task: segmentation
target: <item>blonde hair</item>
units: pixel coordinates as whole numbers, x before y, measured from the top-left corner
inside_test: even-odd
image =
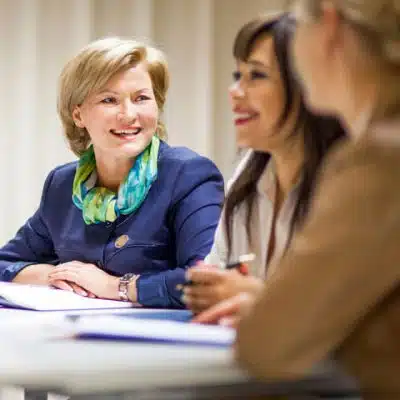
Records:
[[[386,87],[381,87],[383,100],[375,114],[400,114],[400,83],[398,78],[400,75],[400,0],[329,0],[348,25],[352,27],[359,36],[367,56],[376,60],[379,65],[380,74],[387,74],[382,78],[390,78],[391,84]],[[324,0],[297,0],[296,9],[296,13],[300,20],[315,20],[319,15],[321,10],[321,6]]]
[[[73,110],[84,102],[87,96],[102,89],[111,78],[116,74],[140,63],[145,62],[152,84],[156,102],[161,115],[163,110],[169,83],[168,67],[163,53],[159,50],[136,41],[114,37],[96,40],[84,48],[72,59],[65,65],[60,76],[59,83],[57,108],[64,130],[65,135],[73,152],[79,156],[86,150],[90,142],[90,137],[85,128],[80,128],[76,126],[72,117]],[[163,139],[166,137],[166,131],[163,124],[159,119],[156,131],[157,136]]]

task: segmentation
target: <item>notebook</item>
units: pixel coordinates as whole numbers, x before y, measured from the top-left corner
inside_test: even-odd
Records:
[[[130,318],[122,317],[118,315],[112,316],[85,316],[81,317],[75,321],[72,330],[74,337],[81,339],[93,339],[122,341],[164,343],[187,344],[218,346],[229,346],[233,344],[235,337],[235,330],[228,327],[209,325],[204,325],[193,323],[162,319]]]
[[[131,308],[138,305],[127,302],[83,297],[75,293],[43,286],[12,283],[4,282],[0,282],[0,305],[11,308],[16,308],[29,310],[42,311],[71,310],[99,309],[124,308]]]

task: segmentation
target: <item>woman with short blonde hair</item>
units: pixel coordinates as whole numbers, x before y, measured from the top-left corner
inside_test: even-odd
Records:
[[[153,85],[155,100],[161,114],[163,110],[169,83],[169,73],[166,59],[163,53],[155,48],[133,40],[124,40],[114,37],[96,41],[87,46],[79,55],[66,64],[61,74],[59,82],[58,105],[58,110],[68,142],[72,151],[79,157],[86,150],[90,142],[90,137],[85,128],[79,128],[73,120],[72,113],[75,107],[81,104],[88,95],[99,90],[116,74],[128,68],[144,62]],[[159,118],[156,133],[162,139],[166,139],[166,129]]]
[[[70,148],[79,157],[79,161],[54,168],[46,180],[39,209],[17,233],[13,239],[0,249],[0,280],[24,283],[49,285],[66,290],[72,290],[81,295],[127,301],[153,307],[182,308],[181,294],[175,287],[183,282],[186,268],[204,258],[210,250],[223,199],[223,179],[215,165],[209,160],[186,148],[169,146],[164,140],[165,131],[161,118],[168,87],[168,68],[162,51],[135,41],[118,38],[104,38],[89,44],[67,63],[61,74],[58,99],[58,110]]]

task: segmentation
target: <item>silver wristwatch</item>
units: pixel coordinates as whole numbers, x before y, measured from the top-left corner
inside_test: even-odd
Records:
[[[122,301],[129,301],[128,292],[128,286],[131,281],[136,279],[137,275],[132,273],[128,273],[120,277],[118,288],[119,296]]]

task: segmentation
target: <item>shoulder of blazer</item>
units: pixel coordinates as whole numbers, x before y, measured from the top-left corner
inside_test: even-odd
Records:
[[[72,185],[75,174],[76,168],[78,164],[76,160],[75,162],[71,162],[57,167],[51,171],[47,179],[51,178],[48,189],[57,190],[65,190],[72,191]]]
[[[183,163],[187,161],[192,159],[201,158],[202,156],[190,149],[186,147],[180,146],[170,146],[165,141],[161,141],[159,157],[159,162],[173,162],[178,164]]]
[[[173,147],[168,145],[164,142],[161,141],[162,145],[160,149],[159,162],[160,173],[167,171],[169,179],[174,175],[179,175],[183,172],[187,175],[200,177],[208,174],[215,177],[219,180],[223,179],[221,174],[218,168],[213,161],[206,157],[201,155],[190,149],[185,147]]]

